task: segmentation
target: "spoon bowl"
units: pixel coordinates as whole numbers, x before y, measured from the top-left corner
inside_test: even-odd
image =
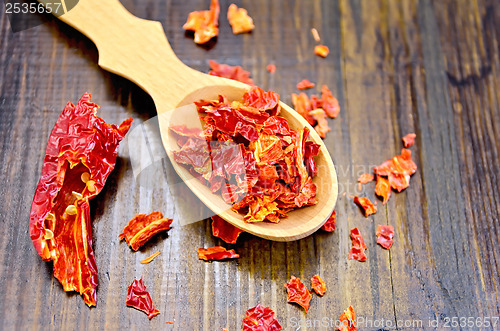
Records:
[[[321,146],[319,155],[315,159],[317,164],[318,172],[313,181],[317,187],[318,204],[293,210],[279,223],[262,222],[256,223],[245,223],[242,215],[232,210],[219,195],[211,193],[210,189],[194,178],[188,170],[173,160],[173,152],[179,148],[168,129],[170,125],[185,124],[192,124],[197,115],[194,101],[215,99],[220,95],[224,95],[230,100],[241,100],[242,95],[250,88],[247,84],[198,72],[182,63],[173,52],[166,38],[161,23],[142,19],[133,15],[124,8],[118,0],[80,0],[72,10],[58,17],[88,37],[96,44],[99,54],[99,64],[102,68],[126,78],[137,84],[153,98],[159,117],[159,124],[163,144],[175,170],[182,180],[203,203],[226,221],[247,232],[266,239],[277,241],[287,241],[298,240],[311,234],[323,225],[333,211],[336,202],[338,189],[337,178],[333,162],[325,145],[313,128],[296,111],[280,101],[281,111],[280,116],[286,117],[291,129],[308,127],[310,131],[310,139]],[[38,0],[42,3],[49,3],[51,0]],[[182,107],[183,113],[174,110]]]

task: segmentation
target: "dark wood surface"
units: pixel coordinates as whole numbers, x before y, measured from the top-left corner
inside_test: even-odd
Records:
[[[41,171],[47,138],[66,101],[76,102],[85,91],[91,92],[95,102],[101,105],[100,116],[115,124],[132,115],[135,127],[157,115],[152,100],[137,86],[97,67],[97,50],[87,38],[57,20],[14,34],[5,13],[0,15],[0,172],[0,330],[130,329],[135,330],[239,330],[244,312],[258,303],[273,308],[285,330],[298,330],[297,324],[328,318],[334,320],[351,304],[360,318],[382,324],[360,324],[360,329],[395,329],[396,321],[423,324],[403,325],[398,329],[461,329],[444,327],[447,319],[452,317],[499,318],[500,230],[500,108],[500,4],[497,0],[457,1],[406,0],[238,1],[254,18],[256,27],[252,34],[233,35],[225,17],[230,1],[221,1],[220,35],[209,49],[197,46],[181,27],[190,11],[208,8],[207,0],[122,0],[123,4],[135,15],[162,22],[171,45],[181,60],[197,70],[208,72],[208,58],[232,65],[242,65],[262,88],[276,90],[289,105],[297,82],[304,78],[330,86],[342,105],[339,118],[328,121],[332,129],[325,140],[337,168],[340,186],[337,229],[333,234],[318,233],[297,242],[276,243],[244,234],[234,247],[242,257],[234,262],[205,263],[198,260],[196,249],[224,243],[212,237],[208,220],[185,225],[186,209],[202,213],[206,210],[196,198],[180,186],[168,161],[162,158],[146,173],[150,180],[142,183],[135,179],[132,163],[135,151],[128,149],[126,140],[120,148],[118,163],[104,190],[92,203],[94,247],[99,273],[97,308],[88,309],[79,295],[65,292],[52,274],[51,265],[42,261],[34,249],[28,234],[30,205]],[[394,196],[371,217],[365,219],[348,195],[373,196],[373,182],[359,191],[355,178],[401,151],[401,137],[410,132],[418,134],[412,156],[419,167],[407,190]],[[125,223],[136,214],[157,210],[174,219],[173,230],[157,237],[137,253],[132,251],[117,237]],[[314,295],[308,315],[296,305],[286,303],[285,283],[292,274],[307,281],[318,272],[325,280],[329,289],[323,298]],[[126,289],[133,279],[142,276],[161,314],[149,321],[143,313],[125,306]],[[358,226],[368,246],[366,263],[346,259],[350,248],[349,229]],[[389,252],[376,245],[375,231],[378,224],[393,224],[396,242]],[[331,51],[325,60],[312,54],[315,43],[309,30],[315,26]],[[146,266],[138,262],[158,250],[163,254]],[[273,76],[264,69],[268,63],[275,63],[278,69]],[[466,326],[462,329],[500,329],[500,320],[495,327]],[[334,327],[304,327],[300,330],[330,330]],[[438,328],[428,322],[438,319]]]

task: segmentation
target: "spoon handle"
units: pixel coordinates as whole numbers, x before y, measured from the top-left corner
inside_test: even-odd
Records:
[[[80,0],[76,6],[58,18],[76,29],[92,40],[97,47],[99,54],[98,64],[104,69],[126,78],[135,83],[151,95],[156,105],[161,104],[164,110],[173,109],[187,92],[193,91],[201,80],[211,79],[202,76],[208,76],[188,67],[180,61],[174,53],[167,40],[161,22],[146,20],[133,15],[117,0]],[[38,0],[44,4],[48,3],[52,0]]]

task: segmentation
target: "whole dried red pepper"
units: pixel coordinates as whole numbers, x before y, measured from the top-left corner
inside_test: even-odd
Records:
[[[288,302],[294,302],[298,304],[304,308],[307,314],[312,294],[303,283],[302,283],[300,279],[295,277],[292,274],[290,281],[283,285],[287,288],[288,296]]]
[[[140,280],[135,279],[128,288],[128,291],[126,301],[126,305],[135,308],[144,312],[147,314],[149,319],[161,313],[156,309],[153,303],[150,295],[147,291],[146,287],[144,284],[142,276],[141,276]]]
[[[170,229],[170,226],[173,220],[168,218],[163,218],[163,214],[160,212],[153,212],[150,214],[139,214],[129,221],[127,225],[124,227],[123,231],[119,236],[120,241],[125,238],[127,243],[132,249],[136,251],[150,239],[155,235],[163,231]]]
[[[311,286],[316,293],[321,296],[323,296],[326,291],[327,290],[326,285],[322,278],[318,275],[316,275],[311,278]]]
[[[82,294],[87,305],[92,306],[96,305],[97,269],[92,248],[92,235],[89,204],[89,200],[96,196],[102,189],[108,176],[115,167],[118,145],[130,127],[132,119],[127,119],[119,126],[107,124],[95,114],[99,106],[90,101],[91,95],[86,92],[76,105],[68,103],[56,123],[48,140],[41,178],[38,184],[31,208],[29,229],[31,238],[38,253],[45,261],[53,261],[54,276],[61,282],[65,291],[77,291]]]
[[[274,316],[276,314],[268,307],[264,307],[259,304],[253,308],[249,309],[245,314],[245,316],[242,322],[243,326],[243,331],[277,331],[282,330],[282,327]]]

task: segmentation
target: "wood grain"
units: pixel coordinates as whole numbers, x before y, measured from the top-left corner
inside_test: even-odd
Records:
[[[101,105],[100,115],[108,122],[117,123],[131,115],[138,124],[156,116],[153,100],[137,86],[97,67],[97,50],[90,40],[62,23],[53,20],[28,30],[12,34],[6,14],[0,14],[0,153],[2,161],[0,215],[0,330],[120,329],[143,330],[239,330],[244,312],[258,303],[273,308],[285,330],[297,330],[296,323],[328,318],[336,319],[347,306],[352,304],[358,316],[371,320],[400,321],[422,320],[422,327],[403,327],[399,329],[442,329],[446,317],[499,317],[499,260],[500,134],[499,79],[500,10],[498,0],[451,1],[410,0],[266,1],[239,1],[254,19],[256,28],[251,34],[234,36],[225,16],[229,1],[221,1],[220,37],[209,49],[197,46],[181,27],[190,11],[208,8],[208,1],[155,1],[123,0],[125,7],[139,17],[161,21],[174,51],[186,65],[207,73],[209,58],[248,69],[259,86],[279,92],[288,105],[297,82],[304,78],[330,87],[339,100],[342,109],[339,117],[329,122],[332,129],[325,140],[336,166],[339,182],[337,230],[332,234],[320,232],[299,241],[286,243],[270,242],[244,233],[234,248],[242,257],[236,261],[217,263],[198,262],[195,249],[224,243],[212,237],[208,220],[187,225],[175,224],[167,234],[156,237],[140,251],[134,253],[117,237],[124,225],[137,213],[158,210],[177,221],[185,211],[172,202],[172,195],[182,196],[193,213],[203,214],[207,209],[188,191],[175,190],[168,184],[177,181],[170,163],[163,158],[146,175],[159,180],[140,182],[135,179],[126,142],[120,147],[118,163],[103,192],[91,203],[95,254],[99,271],[98,308],[88,309],[79,295],[65,293],[52,274],[51,265],[40,260],[27,233],[31,200],[39,178],[48,135],[67,100],[76,101],[86,91],[92,92],[93,100]],[[348,195],[361,195],[373,198],[373,182],[358,190],[356,176],[400,152],[402,135],[416,131],[417,143],[410,149],[418,168],[407,191],[392,196],[386,207],[378,200],[378,213],[366,219]],[[292,274],[306,281],[318,272],[329,286],[324,298],[314,297],[308,314],[286,301],[285,283]],[[125,307],[126,287],[141,274],[161,314],[149,321],[144,313]],[[358,226],[368,246],[368,260],[364,263],[346,260],[350,246],[349,229]],[[394,245],[389,252],[376,245],[375,229],[378,224],[392,224],[396,232]],[[331,49],[330,55],[323,60],[313,54],[312,26],[318,29],[323,42]],[[143,266],[140,261],[158,250],[163,253],[151,263]],[[272,76],[264,68],[271,62],[278,67]],[[384,326],[359,325],[362,330],[377,330]],[[301,327],[301,330],[331,330],[331,327]],[[438,318],[439,328],[429,327],[428,321]]]

